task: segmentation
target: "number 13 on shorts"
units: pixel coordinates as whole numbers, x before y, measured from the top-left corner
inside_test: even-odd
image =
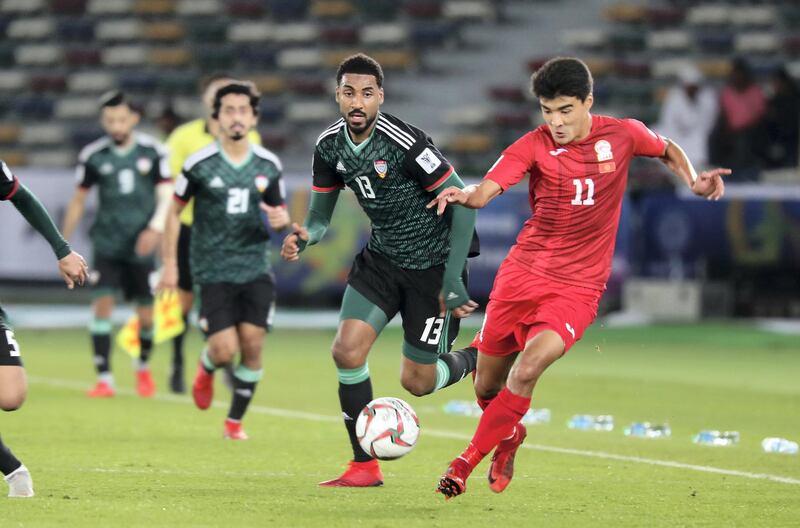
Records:
[[[419,341],[432,345],[438,345],[441,338],[441,335],[444,323],[444,317],[431,317],[425,320],[425,327]]]

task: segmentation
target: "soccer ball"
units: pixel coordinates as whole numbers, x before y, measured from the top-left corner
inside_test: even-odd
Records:
[[[399,458],[410,452],[416,443],[419,435],[419,421],[416,414],[409,404],[400,399],[391,397],[382,397],[374,400],[364,407],[357,418],[355,431],[359,442],[363,450],[375,458],[383,460],[391,460]]]

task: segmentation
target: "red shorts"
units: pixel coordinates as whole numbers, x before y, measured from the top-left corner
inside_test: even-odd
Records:
[[[472,344],[481,352],[493,356],[506,356],[523,350],[527,342],[543,330],[552,330],[562,337],[565,344],[565,352],[582,337],[584,332],[596,317],[598,304],[602,291],[557,282],[533,274],[512,260],[506,259],[499,269],[493,286],[482,327]]]

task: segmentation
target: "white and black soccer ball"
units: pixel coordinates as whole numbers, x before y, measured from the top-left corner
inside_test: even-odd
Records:
[[[392,397],[382,397],[372,401],[361,410],[356,422],[356,434],[362,449],[373,457],[382,460],[391,460],[399,458],[410,452],[416,443],[419,436],[420,429],[418,417],[411,406],[403,400]]]

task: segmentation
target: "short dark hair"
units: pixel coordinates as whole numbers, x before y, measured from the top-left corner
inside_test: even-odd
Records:
[[[341,82],[343,75],[350,73],[355,74],[373,75],[375,77],[378,87],[382,87],[384,78],[383,71],[379,63],[371,57],[363,53],[359,53],[346,58],[339,64],[336,75],[337,87]]]
[[[108,107],[115,107],[125,105],[132,107],[125,94],[119,90],[111,90],[101,95],[98,100],[98,105],[101,110]]]
[[[213,105],[213,112],[212,117],[217,119],[220,111],[222,98],[227,95],[234,94],[248,95],[250,104],[254,114],[258,116],[259,110],[260,94],[252,82],[246,81],[235,80],[221,88],[215,94]]]
[[[593,80],[589,67],[581,60],[573,57],[557,57],[549,60],[534,73],[531,78],[531,89],[534,96],[538,98],[553,99],[560,96],[575,97],[584,102],[592,92]]]

